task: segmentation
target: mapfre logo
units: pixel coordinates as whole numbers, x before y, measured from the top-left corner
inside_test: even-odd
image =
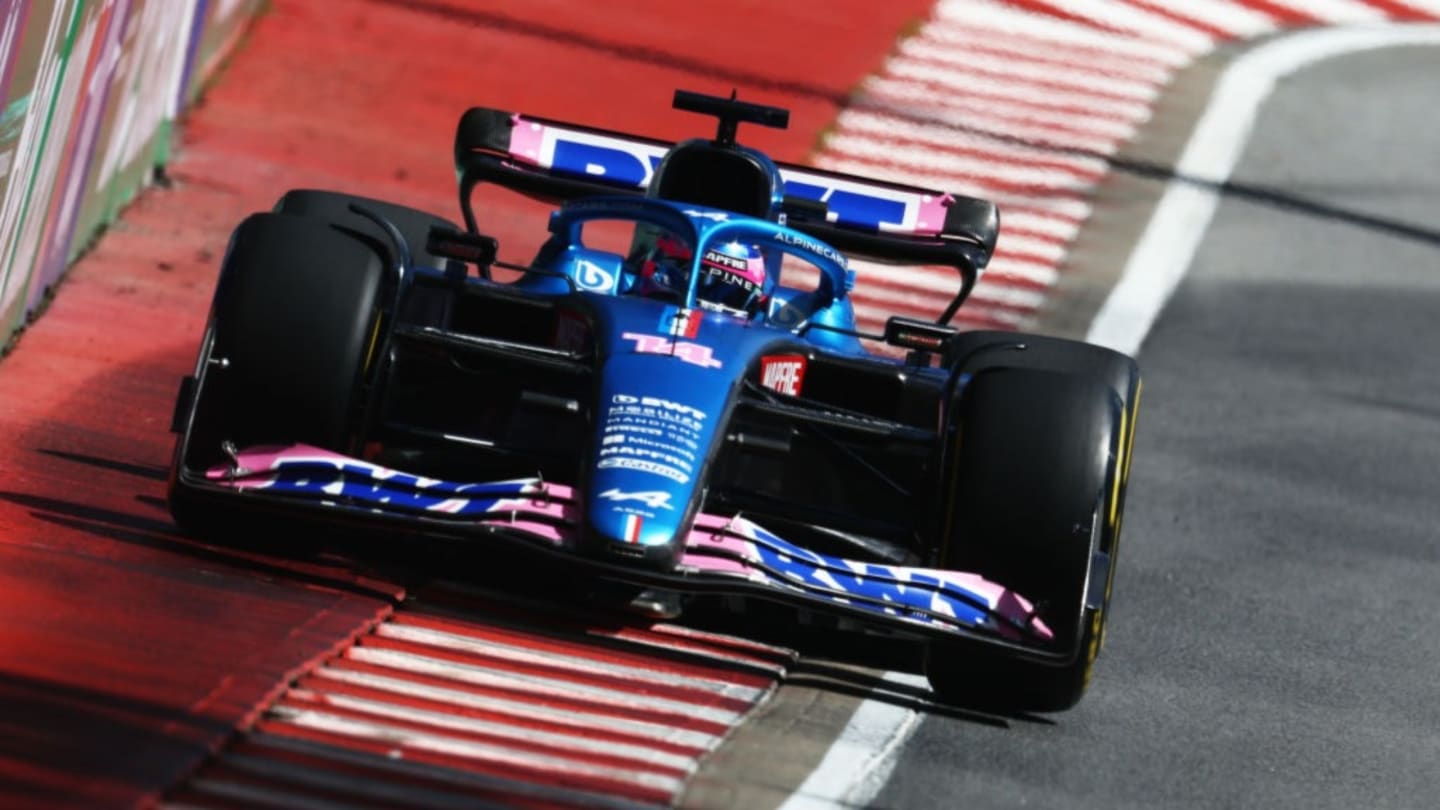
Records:
[[[804,375],[807,365],[807,358],[801,355],[776,355],[763,357],[761,361],[760,379],[761,385],[776,392],[790,396],[800,396],[802,388]]]

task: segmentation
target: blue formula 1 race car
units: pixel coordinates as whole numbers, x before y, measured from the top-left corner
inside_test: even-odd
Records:
[[[719,118],[717,135],[675,144],[489,109],[471,108],[460,121],[456,145],[464,229],[431,214],[341,193],[299,190],[239,224],[229,244],[196,365],[177,398],[170,504],[180,526],[205,536],[243,519],[310,518],[485,544],[514,543],[577,563],[598,580],[681,595],[714,593],[791,604],[844,628],[908,637],[926,644],[926,673],[940,696],[1038,710],[1067,709],[1082,696],[1101,645],[1111,588],[1140,385],[1132,359],[1100,347],[1049,337],[948,326],[994,249],[999,214],[983,200],[785,164],[735,142],[739,123],[786,126],[786,110],[678,91],[675,107]],[[958,269],[959,290],[936,323],[894,316],[874,335],[857,331],[848,257]],[[479,183],[491,183],[558,205],[535,261],[522,266],[497,261],[497,242],[481,232],[471,196]]]

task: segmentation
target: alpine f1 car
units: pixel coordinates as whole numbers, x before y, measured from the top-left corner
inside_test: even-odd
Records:
[[[327,191],[297,190],[239,224],[228,246],[194,373],[183,381],[175,412],[170,504],[179,525],[205,535],[244,515],[346,521],[478,544],[515,544],[569,559],[600,580],[677,594],[717,594],[791,604],[844,628],[908,637],[926,644],[926,674],[941,696],[1040,710],[1066,709],[1081,698],[1103,639],[1140,386],[1135,362],[1105,348],[1050,337],[949,327],[994,249],[1000,218],[989,201],[772,161],[735,140],[739,123],[786,127],[784,109],[680,91],[674,106],[718,118],[717,135],[674,144],[492,109],[472,108],[460,120],[455,149],[464,227],[399,205]],[[936,322],[892,316],[880,333],[857,330],[849,258],[956,269],[959,289]],[[485,182],[555,204],[545,243],[528,265],[498,262],[496,240],[482,233],[471,192]]]

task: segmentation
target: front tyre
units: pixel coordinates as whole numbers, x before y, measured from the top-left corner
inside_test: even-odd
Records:
[[[306,444],[342,452],[353,450],[370,371],[378,360],[382,285],[386,274],[382,257],[358,239],[320,221],[282,214],[256,214],[243,221],[234,233],[217,287],[201,361],[202,368],[193,411],[182,437],[183,455],[176,463],[196,473],[225,460],[221,443],[229,442],[240,448],[261,444]],[[203,533],[226,520],[195,501],[182,483],[171,486],[171,510],[181,527]]]
[[[942,553],[943,568],[976,572],[1017,592],[1036,603],[1042,618],[1055,633],[1054,650],[1071,653],[1062,663],[1045,663],[973,643],[936,641],[926,649],[926,674],[938,695],[953,702],[986,704],[1019,711],[1060,711],[1074,706],[1086,691],[1103,630],[1113,557],[1122,494],[1121,463],[1127,434],[1123,403],[1114,388],[1093,376],[1032,368],[992,367],[972,378],[961,393],[951,447],[951,522]]]

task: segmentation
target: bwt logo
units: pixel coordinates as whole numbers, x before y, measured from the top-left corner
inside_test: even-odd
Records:
[[[668,149],[667,145],[547,126],[543,136],[550,146],[540,157],[540,162],[552,170],[583,177],[598,178],[620,187],[645,188],[652,182],[655,172]],[[781,171],[785,194],[825,203],[829,212],[839,221],[847,225],[903,231],[915,231],[920,217],[921,193],[868,185],[857,179],[845,180],[792,168]]]
[[[613,394],[612,403],[619,405],[640,405],[644,407],[661,408],[690,416],[697,420],[702,421],[706,418],[706,412],[689,405],[658,397],[646,396],[639,397],[623,394]]]
[[[553,137],[553,152],[551,158],[551,168],[569,173],[602,178],[613,183],[642,188],[648,186],[655,170],[667,150],[663,146],[627,141],[591,133],[577,132],[555,128],[547,128],[546,135]]]
[[[769,389],[793,397],[799,397],[802,388],[804,375],[807,365],[807,358],[801,355],[779,355],[763,357],[761,361],[761,385]]]

